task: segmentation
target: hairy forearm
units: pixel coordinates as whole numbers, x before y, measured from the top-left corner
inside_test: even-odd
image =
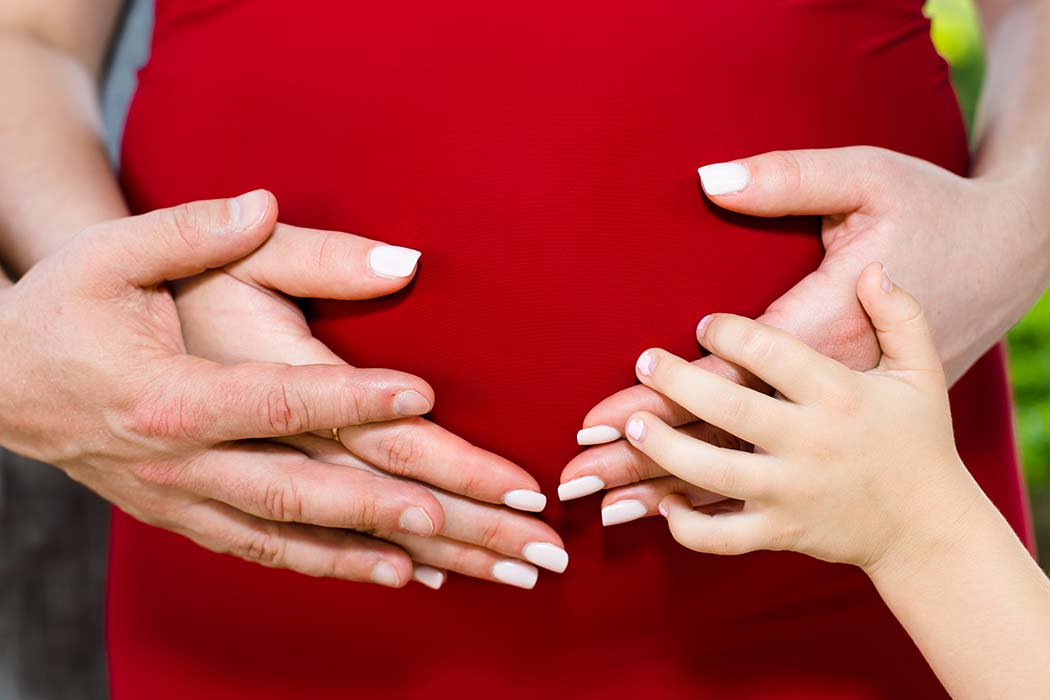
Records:
[[[938,536],[902,551],[906,552],[869,573],[883,599],[909,633],[953,698],[961,700],[984,698],[1042,699],[1050,682],[1050,594],[1050,583],[993,505],[974,486],[964,497],[969,505],[959,510],[964,516],[950,521],[942,520]],[[932,508],[924,516],[936,517],[939,509]],[[937,532],[939,526],[932,521],[928,531]],[[925,527],[917,522],[916,532]]]
[[[88,68],[69,54],[24,32],[0,30],[0,93],[5,96],[5,109],[0,111],[0,152],[5,153],[0,169],[0,260],[16,276],[60,246],[85,225],[126,215],[126,206],[105,153],[101,133],[96,83]]]

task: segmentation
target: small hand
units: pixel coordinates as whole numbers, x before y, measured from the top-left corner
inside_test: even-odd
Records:
[[[639,380],[697,416],[757,446],[754,453],[722,448],[683,435],[649,412],[634,414],[627,423],[626,439],[665,469],[688,482],[736,499],[731,512],[714,515],[697,511],[680,495],[670,494],[659,504],[677,541],[697,551],[730,554],[763,549],[794,550],[828,561],[859,565],[868,570],[945,534],[982,494],[956,454],[943,369],[917,300],[891,284],[880,264],[867,266],[857,285],[857,294],[876,329],[883,355],[876,368],[862,374],[820,354],[786,333],[738,316],[715,314],[702,320],[697,332],[700,343],[714,354],[744,368],[778,390],[776,397],[749,389],[658,349],[644,352],[636,366]]]
[[[900,282],[914,291],[929,313],[931,328],[951,383],[994,343],[1039,292],[1050,261],[1035,253],[1041,239],[1026,206],[1007,183],[963,178],[921,160],[877,148],[857,147],[836,149],[776,152],[700,169],[706,193],[717,206],[756,216],[822,215],[822,238],[827,253],[819,268],[770,305],[758,321],[787,331],[817,350],[855,369],[869,369],[879,356],[874,333],[853,292],[856,277],[868,260],[883,259]],[[655,514],[655,506],[666,492],[682,491],[695,501],[714,498],[674,479],[623,440],[584,451],[565,467],[562,482],[593,476],[608,490],[603,504],[607,507],[630,499],[626,508],[638,516]],[[640,385],[616,393],[595,406],[584,419],[584,427],[607,426],[606,435],[620,435],[628,415],[637,410],[651,411],[670,424],[717,444],[750,449],[748,445],[692,418],[680,407]],[[714,355],[696,360],[697,365],[749,387],[770,391],[760,379]],[[1003,268],[1005,252],[1011,253],[1010,271]],[[1004,247],[1002,230],[1009,232],[1010,244]]]
[[[440,531],[444,513],[438,500],[423,487],[354,470],[337,470],[287,447],[255,440],[347,425],[392,420],[422,412],[414,396],[432,400],[432,389],[417,377],[394,371],[319,365],[295,367],[280,363],[248,362],[221,364],[187,354],[176,307],[164,281],[189,277],[244,257],[267,241],[276,219],[276,205],[269,193],[258,191],[233,200],[200,202],[89,227],[0,294],[0,445],[59,467],[137,519],[183,534],[209,549],[300,572],[399,586],[409,581],[413,565],[402,549],[347,530]]]
[[[280,441],[314,459],[344,467],[392,477],[387,481],[425,488],[443,506],[444,518],[434,537],[408,536],[385,527],[369,531],[374,538],[399,544],[417,563],[417,580],[443,582],[435,567],[530,588],[538,578],[534,564],[560,573],[568,563],[562,539],[545,522],[510,509],[541,511],[545,503],[536,481],[520,467],[477,447],[422,417],[399,420],[339,427],[340,446],[331,439],[331,430],[318,433],[330,439],[304,437]],[[323,231],[278,224],[268,242],[243,260],[180,283],[175,295],[188,347],[198,355],[225,362],[261,360],[298,364],[347,364],[313,336],[300,309],[286,294],[316,298],[365,299],[393,293],[411,282],[418,253],[346,233]],[[419,413],[430,409],[430,396]]]

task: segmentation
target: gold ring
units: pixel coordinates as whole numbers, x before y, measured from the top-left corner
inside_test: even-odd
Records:
[[[332,438],[337,442],[341,443],[340,437],[339,434],[339,428],[333,427],[331,430],[332,434]]]

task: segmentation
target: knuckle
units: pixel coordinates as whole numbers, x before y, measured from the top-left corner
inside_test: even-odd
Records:
[[[733,423],[734,425],[746,422],[750,414],[749,403],[741,392],[733,392],[724,399],[721,405],[721,411],[727,422]]]
[[[719,490],[724,490],[727,495],[737,490],[739,479],[737,471],[731,463],[726,461],[723,461],[713,468],[714,474],[714,480]]]
[[[301,521],[304,513],[304,504],[302,492],[294,478],[282,479],[266,483],[260,491],[262,512],[271,520],[282,522]]]
[[[380,441],[378,448],[379,452],[383,457],[388,471],[397,475],[403,475],[410,471],[414,465],[420,461],[423,453],[423,448],[419,440],[410,429],[402,428],[394,430]],[[468,475],[465,480],[469,481],[475,475]]]
[[[191,438],[199,434],[203,426],[201,416],[190,410],[182,396],[171,397],[157,394],[140,397],[122,415],[121,430],[126,434],[144,437],[148,439],[165,441]]]
[[[373,532],[378,528],[380,519],[380,510],[375,497],[371,494],[363,494],[352,500],[348,507],[348,525],[353,528],[364,532]]]
[[[504,541],[506,533],[507,524],[502,517],[496,517],[483,526],[481,531],[480,542],[484,548],[500,551],[500,543]]]
[[[742,359],[752,365],[761,366],[768,362],[774,354],[776,342],[773,334],[760,327],[751,324],[741,335],[739,351]]]
[[[166,223],[171,231],[175,233],[186,247],[191,250],[197,249],[202,243],[202,229],[206,222],[202,221],[200,208],[190,203],[184,203],[167,210]]]
[[[261,532],[251,537],[239,545],[234,552],[243,558],[270,567],[283,567],[286,560],[286,543],[283,538],[272,532]]]
[[[776,173],[782,187],[790,191],[801,191],[804,187],[804,169],[798,155],[790,151],[782,150],[769,153],[768,157],[770,164]]]
[[[305,425],[309,424],[309,405],[301,394],[296,391],[289,383],[283,380],[279,380],[266,390],[261,408],[263,427],[268,433],[281,435],[288,434],[297,434],[303,431]]]

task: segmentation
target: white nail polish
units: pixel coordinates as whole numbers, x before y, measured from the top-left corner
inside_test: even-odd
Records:
[[[744,164],[728,162],[730,163],[719,163],[700,167],[698,171],[704,191],[709,195],[721,195],[734,193],[744,190],[750,183],[750,173]]]
[[[505,560],[496,563],[492,568],[491,572],[494,578],[506,584],[526,589],[530,589],[534,587],[538,578],[538,570],[533,566],[517,561]]]
[[[576,437],[578,445],[594,445],[603,444],[615,441],[622,437],[621,432],[612,426],[604,425],[598,425],[579,430]]]
[[[509,507],[523,511],[534,512],[541,512],[545,507],[547,499],[544,494],[534,491],[523,489],[508,491],[502,498],[502,502]]]
[[[368,265],[372,272],[378,276],[392,278],[402,278],[411,275],[421,254],[420,252],[406,247],[385,245],[377,245],[370,250],[368,257]]]
[[[439,569],[423,565],[416,565],[413,570],[413,580],[414,580],[434,590],[440,589],[446,580],[446,573]]]
[[[614,503],[602,508],[601,514],[603,526],[609,526],[629,522],[643,517],[649,512],[644,503],[635,499],[629,499]]]
[[[540,567],[559,573],[565,572],[568,562],[568,553],[563,549],[550,543],[532,542],[524,547],[522,553],[525,559]]]
[[[400,583],[399,577],[393,566],[386,562],[380,562],[372,569],[371,578],[372,582],[381,585],[392,587],[398,587]]]
[[[558,486],[558,490],[559,500],[564,501],[585,496],[596,492],[605,488],[605,484],[603,480],[596,476],[590,475],[571,480]]]

